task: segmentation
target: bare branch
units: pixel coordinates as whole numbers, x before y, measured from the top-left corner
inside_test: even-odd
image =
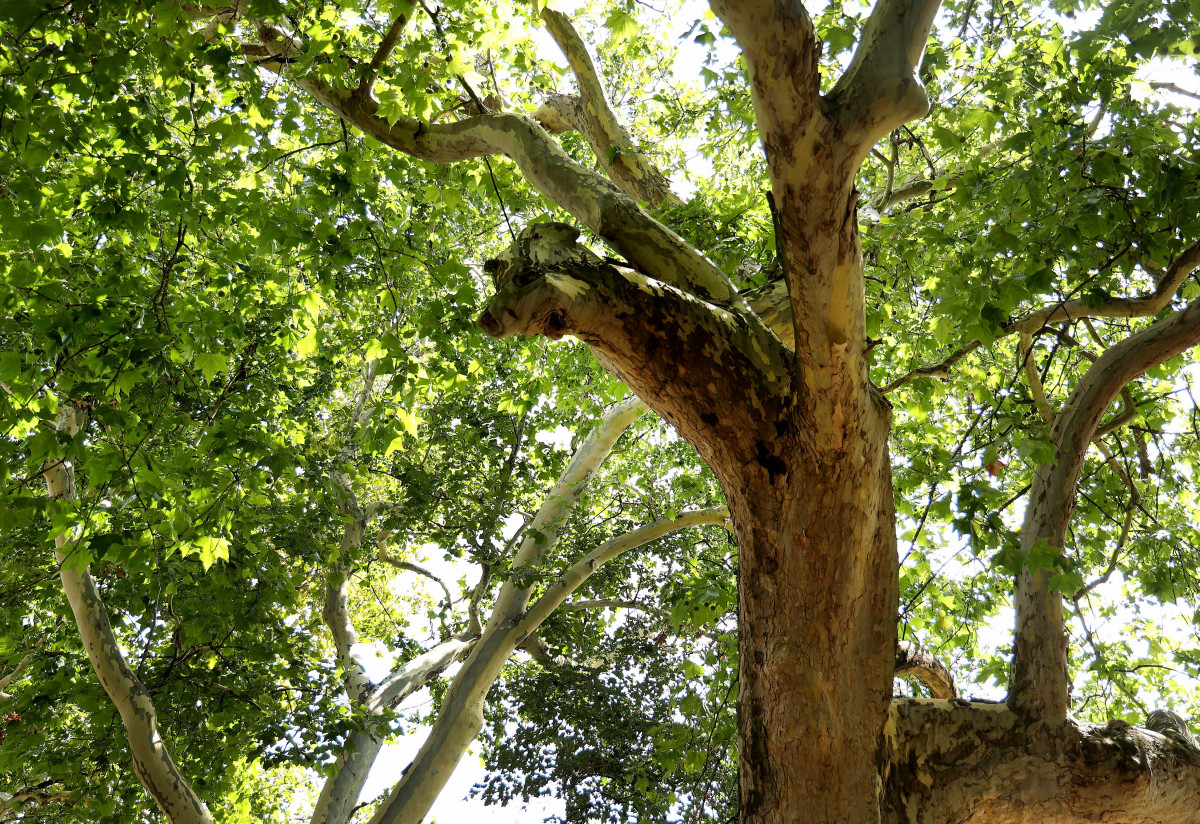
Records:
[[[1152,89],[1157,90],[1166,91],[1192,98],[1196,100],[1200,101],[1200,93],[1192,91],[1172,82],[1153,81],[1149,84]]]
[[[334,773],[324,783],[309,824],[346,824],[353,814],[369,773],[386,738],[379,731],[355,730],[337,760]],[[366,703],[368,715],[379,716],[387,709],[394,707],[468,652],[475,638],[456,638],[448,640],[400,665],[381,682]]]
[[[365,514],[359,506],[347,478],[336,473],[332,478],[345,494],[338,505],[349,520],[345,526],[337,558],[327,572],[322,616],[332,636],[336,655],[342,670],[347,697],[354,703],[361,703],[369,696],[373,688],[361,665],[351,654],[358,637],[348,607],[348,591],[349,581],[354,571],[353,561],[356,553],[360,549],[367,521]]]
[[[1003,335],[1022,332],[1033,333],[1050,324],[1091,317],[1125,318],[1148,317],[1155,315],[1165,309],[1188,276],[1200,265],[1200,241],[1189,247],[1167,267],[1150,294],[1132,298],[1117,298],[1097,304],[1081,299],[1065,301],[1050,305],[1036,311],[1016,322],[1007,325],[1000,331]]]
[[[385,542],[381,539],[378,556],[380,560],[385,562],[394,567],[421,575],[431,580],[440,586],[444,592],[447,609],[451,606],[454,600],[446,583],[432,572],[417,564],[398,559],[386,552]]]
[[[952,367],[966,356],[982,346],[982,341],[974,340],[962,346],[938,364],[916,368],[883,386],[880,391],[886,394],[920,377],[940,377],[949,374]]]
[[[941,661],[919,644],[911,641],[899,641],[896,650],[895,675],[915,678],[928,688],[935,699],[951,699],[958,698],[959,694],[951,674]]]
[[[641,546],[660,537],[692,526],[703,525],[724,525],[729,518],[729,511],[726,506],[683,513],[672,519],[664,519],[631,531],[609,541],[592,551],[562,574],[554,585],[550,586],[522,617],[517,627],[519,633],[531,632],[548,618],[565,600],[574,591],[602,565],[623,553]]]
[[[683,202],[670,191],[669,183],[645,153],[639,150],[610,107],[601,80],[586,46],[568,17],[546,6],[539,13],[549,32],[567,59],[579,85],[580,97],[575,100],[556,94],[535,113],[534,118],[550,128],[542,118],[547,117],[557,126],[567,121],[585,137],[602,167],[616,185],[631,196],[654,207],[664,203],[677,205]]]
[[[179,771],[159,731],[157,713],[152,699],[145,687],[129,667],[111,626],[106,608],[89,570],[73,566],[65,553],[69,539],[65,533],[55,536],[56,556],[63,586],[91,664],[100,682],[120,715],[125,728],[135,771],[145,788],[172,824],[213,824],[213,819],[206,806]],[[59,460],[45,465],[44,472],[50,497],[56,501],[77,499],[73,466],[69,461]],[[73,437],[82,426],[80,411],[64,400],[59,407],[59,430]]]
[[[471,742],[483,725],[482,707],[486,693],[525,634],[516,628],[525,615],[531,592],[511,577],[501,588],[486,627],[451,684],[439,714],[421,750],[372,820],[372,824],[415,824],[423,819]],[[583,442],[534,517],[510,565],[514,571],[533,566],[555,545],[562,525],[579,500],[587,484],[609,456],[618,438],[647,409],[641,401],[632,397],[609,412]]]

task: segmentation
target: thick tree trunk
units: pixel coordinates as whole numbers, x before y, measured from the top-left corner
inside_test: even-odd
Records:
[[[740,753],[742,822],[792,822],[801,810],[807,822],[875,822],[878,818],[884,723],[892,690],[897,589],[893,504],[883,430],[872,444],[864,438],[857,453],[838,462],[812,462],[807,468],[736,490],[726,485],[739,538],[740,609],[739,739],[753,744]]]

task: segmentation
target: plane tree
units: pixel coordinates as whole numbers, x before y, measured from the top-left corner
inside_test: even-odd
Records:
[[[871,7],[716,1],[683,29],[699,78],[672,74],[668,44],[638,23],[652,14],[615,3],[593,29],[552,8],[483,4],[163,4],[132,12],[100,6],[21,9],[6,31],[6,137],[13,148],[9,279],[26,308],[58,289],[82,242],[73,220],[104,221],[89,233],[92,256],[112,257],[117,238],[137,237],[157,253],[158,275],[137,261],[99,270],[121,289],[141,279],[165,284],[185,248],[128,201],[171,180],[161,211],[198,236],[227,243],[219,275],[242,290],[263,288],[237,253],[301,255],[333,285],[298,307],[240,360],[195,346],[177,356],[203,375],[246,381],[244,365],[276,345],[306,356],[323,350],[319,298],[336,307],[393,301],[363,348],[362,393],[371,394],[371,364],[410,350],[392,325],[408,304],[354,280],[357,241],[375,254],[436,256],[463,286],[423,291],[425,318],[472,300],[480,276],[493,286],[478,323],[494,339],[573,337],[693,448],[722,489],[737,547],[737,812],[743,821],[1021,820],[1031,807],[1061,820],[1187,821],[1200,798],[1200,753],[1183,718],[1146,700],[1177,700],[1188,687],[1141,669],[1195,676],[1197,661],[1174,636],[1151,632],[1147,653],[1092,631],[1097,615],[1147,631],[1137,607],[1194,601],[1194,407],[1181,357],[1200,339],[1194,272],[1199,265],[1196,102],[1184,86],[1139,75],[1143,68],[1195,54],[1194,12],[1183,3],[1033,6],[882,0]],[[469,609],[458,669],[424,748],[371,815],[372,822],[420,821],[484,720],[482,698],[518,645],[549,667],[564,666],[535,639],[570,582],[602,554],[535,586],[520,571],[549,552],[556,535],[537,526],[523,539],[482,620]],[[47,509],[60,551],[80,533],[67,463],[83,459],[78,397],[59,387],[59,365],[75,323],[42,322],[56,349],[29,344],[7,371],[43,370],[9,395],[26,424],[12,444],[28,478],[46,474],[55,503]],[[169,757],[151,725],[126,722],[137,774],[171,821],[208,821],[203,801]],[[342,614],[340,588],[376,507],[342,473],[325,471],[344,531],[324,601],[327,617]],[[443,221],[386,215],[359,199],[399,167]],[[374,714],[345,623],[329,619],[348,700]],[[1003,702],[963,701],[944,666],[911,638],[956,655],[962,674],[1003,687]],[[446,226],[471,217],[497,216],[486,239],[452,248]],[[526,31],[543,26],[569,66],[568,94]],[[1016,620],[1009,649],[986,649],[985,625],[1010,603]],[[272,164],[335,146],[333,161],[274,177]],[[345,459],[369,413],[352,404],[334,462]],[[893,696],[897,672],[918,673],[934,698]],[[222,216],[245,198],[263,203],[257,217],[229,227]],[[60,311],[111,316],[107,303],[59,298]],[[574,379],[551,371],[532,397],[564,392]],[[402,392],[388,398],[401,429],[415,427]],[[220,537],[196,536],[202,560],[218,560]],[[464,314],[426,338],[466,336]],[[100,673],[118,707],[135,694]],[[690,196],[671,187],[687,171],[701,179]],[[698,150],[712,163],[711,176],[685,168]],[[226,168],[225,186],[203,186],[213,164]],[[347,760],[375,735],[365,719]],[[522,342],[551,360],[569,349]],[[545,501],[553,511],[571,498],[561,487]],[[618,406],[595,437],[632,411]],[[403,233],[403,248],[372,235]],[[64,583],[80,568],[59,559]],[[197,184],[209,200],[185,203]],[[559,483],[579,488],[569,466]]]

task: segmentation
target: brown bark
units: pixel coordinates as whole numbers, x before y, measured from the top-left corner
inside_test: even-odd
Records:
[[[741,649],[739,712],[742,740],[753,743],[741,753],[743,821],[786,821],[803,807],[814,821],[875,821],[879,807],[878,779],[894,658],[897,574],[890,470],[886,442],[890,411],[859,370],[843,369],[834,351],[834,367],[811,375],[812,390],[797,397],[792,391],[790,352],[766,329],[637,272],[608,264],[578,245],[572,228],[546,223],[527,228],[503,259],[490,264],[498,289],[480,321],[490,334],[574,334],[694,445],[716,473],[726,493],[739,542]]]

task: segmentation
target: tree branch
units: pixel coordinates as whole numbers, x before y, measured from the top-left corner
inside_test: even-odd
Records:
[[[724,525],[729,518],[729,511],[726,506],[679,514],[676,518],[660,520],[633,530],[609,541],[590,552],[561,575],[556,583],[549,587],[528,610],[517,625],[516,632],[523,634],[533,632],[562,605],[566,598],[604,564],[622,554],[663,536],[689,527],[701,525]]]
[[[858,145],[858,155],[865,157],[875,143],[894,129],[925,114],[929,107],[928,97],[917,75],[940,0],[876,0],[876,4],[862,31],[859,43],[850,64],[828,96],[847,139]]]
[[[748,311],[732,282],[720,269],[680,237],[646,213],[637,203],[604,176],[588,170],[567,155],[542,127],[526,116],[510,113],[483,114],[452,123],[432,124],[401,117],[390,123],[378,114],[379,104],[375,99],[328,86],[314,75],[294,77],[288,69],[299,55],[299,45],[280,31],[270,26],[259,26],[260,44],[245,48],[252,55],[256,50],[267,54],[257,64],[291,80],[329,110],[370,137],[420,159],[440,164],[495,154],[508,156],[534,187],[612,245],[614,249],[648,275],[665,282],[675,284],[722,305]]]
[[[899,641],[896,650],[895,675],[915,678],[928,688],[935,699],[958,699],[959,694],[952,675],[942,662],[918,643],[910,641]]]
[[[26,654],[13,670],[8,674],[0,678],[0,701],[11,700],[13,696],[5,691],[23,672],[31,662],[36,654],[46,642],[47,638],[41,638],[32,650]]]
[[[514,576],[504,583],[482,634],[452,682],[436,720],[422,748],[370,822],[374,824],[417,824],[423,819],[483,723],[483,703],[487,693],[521,639],[515,627],[525,614],[531,591]],[[556,544],[560,528],[577,504],[588,482],[605,462],[620,435],[647,409],[638,398],[631,398],[612,409],[582,443],[534,517],[510,565],[514,572],[533,567]]]
[[[568,61],[579,87],[579,99],[573,99],[563,95],[554,95],[540,107],[533,117],[548,128],[547,119],[557,126],[567,121],[585,137],[605,172],[620,189],[636,199],[655,207],[663,203],[677,205],[683,202],[670,191],[669,183],[644,152],[639,150],[610,107],[601,80],[585,44],[566,15],[544,6],[539,15]]]
[[[408,21],[407,15],[402,12],[397,11],[375,54],[372,58],[356,90],[357,95],[364,98],[370,96],[376,78],[379,70],[393,52]]]
[[[1108,349],[1088,370],[1055,420],[1051,436],[1055,446],[1055,461],[1039,466],[1033,481],[1020,541],[1021,551],[1033,555],[1037,547],[1061,548],[1074,505],[1078,480],[1086,450],[1095,437],[1103,413],[1130,380],[1200,342],[1200,300]],[[1018,576],[1015,594],[1016,626],[1009,706],[1030,719],[1062,721],[1067,709],[1068,678],[1061,593],[1050,586],[1058,568],[1036,568],[1026,565]]]
[[[1005,324],[997,332],[997,338],[1017,333],[1035,333],[1050,324],[1093,317],[1129,318],[1153,316],[1165,309],[1189,275],[1200,265],[1200,241],[1191,245],[1171,263],[1159,279],[1153,292],[1136,298],[1118,298],[1096,305],[1077,299],[1059,302],[1039,309],[1019,320]],[[886,394],[919,377],[945,375],[956,362],[982,346],[982,341],[972,340],[962,346],[939,364],[916,368],[885,385],[881,390]]]
[[[553,338],[572,333],[588,344],[600,362],[638,393],[656,398],[656,410],[712,462],[719,450],[733,452],[737,457],[726,466],[741,465],[755,457],[760,439],[754,434],[763,420],[773,420],[787,397],[792,376],[791,355],[761,323],[743,323],[742,318],[637,272],[605,262],[576,242],[577,230],[564,224],[537,224],[527,228],[499,259],[488,264],[498,290],[479,319],[480,325],[493,337],[540,334]],[[634,316],[643,322],[627,323]]]
[[[309,824],[346,824],[352,816],[372,766],[386,738],[377,730],[354,730],[334,766],[335,772],[324,783]],[[380,682],[365,704],[369,716],[378,717],[386,710],[394,707],[468,652],[475,638],[455,638],[444,642],[402,664]]]
[[[206,806],[181,774],[160,734],[155,706],[145,687],[129,667],[111,626],[107,611],[89,570],[72,566],[65,552],[68,542],[66,533],[55,536],[56,556],[64,589],[92,667],[122,719],[136,773],[147,791],[172,824],[213,824],[213,819]],[[73,466],[69,461],[59,460],[45,465],[44,475],[50,497],[56,501],[77,499]],[[81,427],[80,411],[64,399],[60,404],[58,430],[73,439]]]

